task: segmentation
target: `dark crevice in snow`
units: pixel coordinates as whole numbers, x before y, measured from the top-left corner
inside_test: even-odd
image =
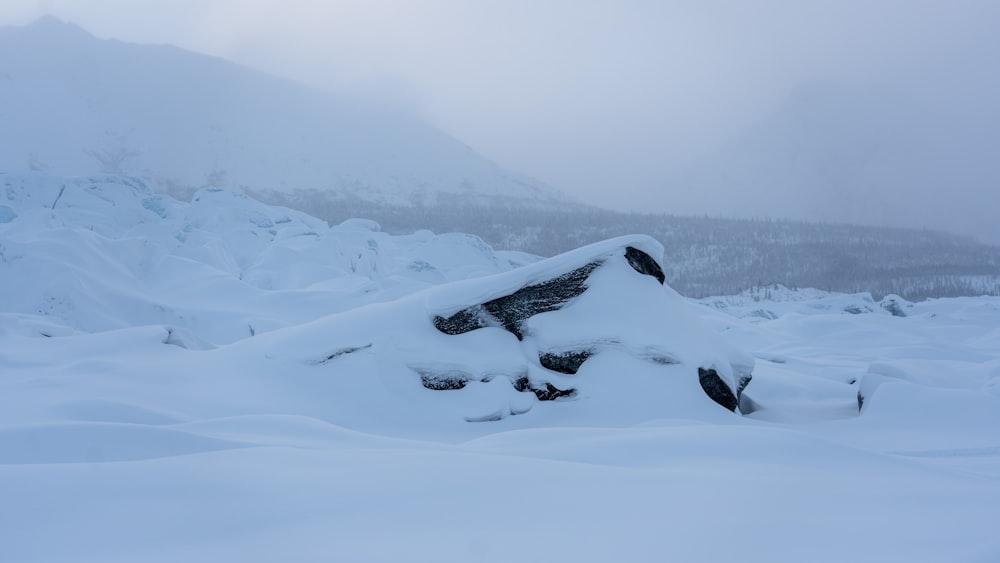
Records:
[[[370,343],[360,346],[343,348],[328,355],[325,358],[312,362],[317,365],[323,365],[339,357],[362,350],[371,348],[374,345]]]
[[[465,422],[493,422],[502,420],[507,414],[507,412],[503,410],[481,416],[477,417],[465,417]]]
[[[739,410],[741,414],[746,415],[754,412],[760,410],[761,406],[746,394],[741,394],[739,397]]]
[[[676,358],[666,353],[650,352],[652,353],[641,354],[640,357],[655,364],[664,365],[676,365],[682,363]]]
[[[53,202],[51,208],[52,209],[54,210],[58,202],[64,194],[66,187],[67,186],[63,185],[60,190],[57,196]]]

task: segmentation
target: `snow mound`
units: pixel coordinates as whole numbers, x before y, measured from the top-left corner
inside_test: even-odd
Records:
[[[375,398],[380,404],[399,396],[410,404],[397,411],[419,411],[413,418],[427,421],[444,413],[471,422],[498,421],[527,414],[543,403],[583,403],[571,411],[604,411],[609,419],[624,422],[674,416],[713,418],[718,405],[737,411],[743,389],[750,380],[754,360],[729,345],[692,315],[686,302],[661,282],[661,245],[646,236],[628,236],[609,240],[508,272],[441,285],[390,303],[369,305],[238,344],[225,351],[295,363],[315,373],[343,374],[361,383],[366,377],[392,392]]]
[[[46,316],[77,330],[90,332],[150,324],[172,327],[175,342],[222,344],[377,300],[389,300],[438,283],[509,270],[513,266],[475,236],[454,234],[436,235],[427,231],[408,236],[391,236],[380,231],[374,222],[356,220],[332,227],[308,215],[285,208],[267,206],[238,191],[210,188],[200,190],[189,205],[152,191],[142,180],[125,176],[61,177],[42,174],[0,174],[0,194],[8,220],[0,223],[0,311]]]

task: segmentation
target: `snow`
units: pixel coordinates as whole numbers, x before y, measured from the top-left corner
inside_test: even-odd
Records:
[[[784,289],[690,301],[630,267],[622,252],[629,246],[661,259],[659,243],[639,235],[605,241],[548,260],[494,251],[473,236],[424,232],[392,237],[364,219],[331,226],[302,213],[261,204],[233,190],[205,189],[188,205],[157,194],[134,178],[0,174],[0,382],[0,561],[331,561],[715,561],[727,559],[782,561],[994,561],[1000,557],[995,531],[1000,502],[1000,299],[984,297],[896,303],[906,316],[897,316],[870,296]],[[525,320],[523,340],[498,325],[453,335],[437,331],[432,320],[597,262],[582,294]],[[745,391],[759,409],[742,415],[715,404],[698,384],[697,368],[712,366],[727,383],[751,368],[754,378]],[[539,354],[582,349],[594,351],[574,375],[543,369]],[[519,377],[577,390],[576,395],[545,402],[512,386]],[[466,376],[462,389],[434,390],[422,386],[420,373]]]

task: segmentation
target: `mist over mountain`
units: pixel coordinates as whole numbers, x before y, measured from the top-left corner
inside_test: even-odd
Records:
[[[996,147],[1000,146],[1000,131],[987,119],[929,102],[927,98],[875,87],[865,89],[824,82],[811,82],[795,90],[784,104],[716,152],[673,175],[667,182],[679,195],[673,210],[678,213],[704,212],[704,202],[710,201],[718,215],[741,217],[766,217],[941,230],[973,236],[990,243],[1000,243],[1000,228],[996,226],[995,212],[1000,206],[1000,161],[996,157]]]
[[[545,185],[498,166],[430,125],[383,106],[313,89],[211,57],[168,46],[137,45],[96,38],[75,26],[47,16],[26,27],[0,27],[0,172],[34,171],[66,176],[121,175],[139,177],[144,185],[187,201],[201,187],[238,188],[260,200],[302,210],[334,224],[356,216],[375,220],[388,232],[403,234],[422,229],[476,234],[495,247],[550,256],[613,236],[645,232],[666,246],[670,284],[686,295],[697,296],[739,292],[755,285],[778,284],[913,298],[1000,293],[1000,249],[965,239],[923,231],[896,231],[778,221],[739,221],[714,219],[722,216],[805,217],[818,221],[934,228],[975,235],[995,243],[992,209],[1000,208],[998,190],[972,189],[987,184],[1000,165],[987,158],[998,133],[971,120],[958,126],[904,98],[817,83],[796,92],[783,107],[718,153],[673,180],[688,188],[674,203],[674,214],[687,211],[698,216],[617,213],[583,206]],[[980,151],[968,151],[969,139],[955,136],[974,134],[981,136]],[[716,201],[709,217],[703,212],[705,201]],[[962,178],[947,175],[955,169],[969,171]]]
[[[502,168],[432,126],[391,109],[313,89],[211,57],[168,46],[134,44],[97,39],[80,28],[49,16],[25,27],[0,27],[0,156],[0,171],[36,170],[60,174],[120,173],[142,176],[162,191],[189,192],[206,185],[237,187],[259,191],[323,190],[371,201],[400,204],[433,203],[439,200],[494,203],[512,198],[529,205],[564,203],[568,198],[541,183]]]

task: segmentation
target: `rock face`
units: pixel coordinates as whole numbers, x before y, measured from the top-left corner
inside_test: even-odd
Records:
[[[469,307],[458,312],[447,318],[435,316],[434,324],[439,330],[447,334],[456,335],[489,326],[500,326],[517,336],[518,340],[523,340],[522,325],[523,321],[537,314],[558,309],[573,298],[584,292],[584,283],[592,271],[598,267],[599,263],[589,263],[568,273],[542,283],[524,287],[511,294]]]
[[[435,316],[434,323],[441,332],[454,335],[489,326],[501,326],[523,341],[522,323],[527,319],[538,314],[559,309],[569,301],[584,292],[586,279],[604,262],[591,262],[544,282],[523,287],[512,293],[462,310],[446,318]],[[665,283],[665,276],[660,266],[649,254],[631,246],[626,246],[624,255],[628,263],[636,272],[656,278],[661,285]]]
[[[594,351],[585,349],[565,352],[560,354],[554,353],[544,353],[539,356],[539,361],[542,366],[550,370],[566,374],[576,374],[584,362],[595,353]]]

